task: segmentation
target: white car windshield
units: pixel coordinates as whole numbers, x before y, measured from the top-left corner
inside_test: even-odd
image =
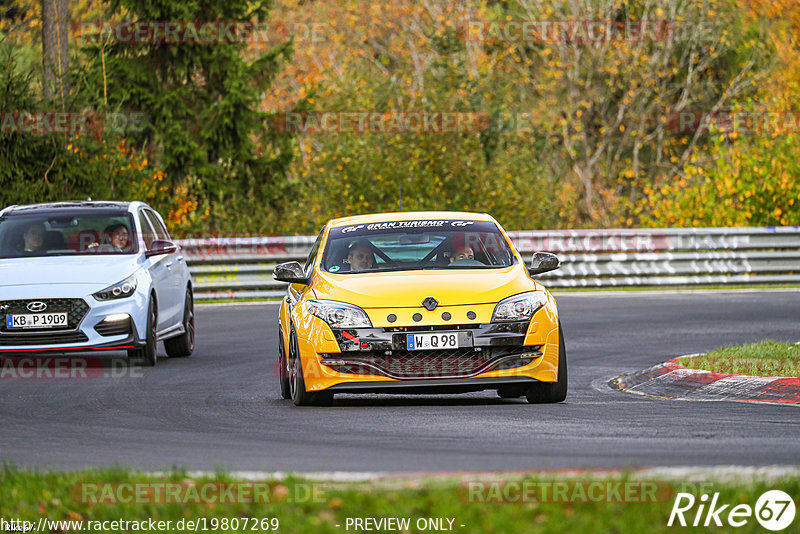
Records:
[[[330,230],[322,259],[322,270],[332,273],[380,272],[432,269],[492,269],[508,267],[514,264],[515,256],[496,224],[488,221],[448,220],[417,220],[413,221],[392,221],[335,227]]]
[[[67,255],[133,254],[138,251],[132,216],[126,212],[71,211],[67,213],[52,213],[13,215],[0,219],[0,258],[36,257]]]

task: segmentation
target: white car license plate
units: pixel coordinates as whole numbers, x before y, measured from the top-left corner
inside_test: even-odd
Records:
[[[432,333],[421,333],[407,334],[407,350],[453,349],[472,345],[469,332],[434,332]]]
[[[8,329],[43,328],[48,328],[68,326],[68,320],[67,313],[46,313],[42,314],[34,314],[6,315],[6,325]]]

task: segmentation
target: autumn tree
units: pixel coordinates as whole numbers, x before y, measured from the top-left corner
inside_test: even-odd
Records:
[[[166,175],[170,196],[196,199],[200,216],[207,216],[202,223],[216,230],[245,230],[244,225],[257,226],[262,214],[281,209],[286,168],[292,157],[291,137],[274,133],[267,126],[268,115],[259,109],[261,100],[284,62],[291,54],[291,39],[277,45],[249,60],[245,60],[246,42],[221,38],[213,42],[186,40],[180,42],[158,39],[137,43],[111,42],[100,34],[95,44],[86,45],[92,59],[92,76],[88,85],[94,90],[98,101],[106,101],[110,108],[148,113],[150,121],[143,133],[130,139],[136,146],[144,146]],[[269,11],[269,1],[224,0],[175,2],[171,0],[111,0],[109,4],[112,15],[121,11],[134,20],[182,22],[267,22]]]
[[[322,199],[317,222],[335,214],[396,208],[399,182],[409,199],[403,206],[478,210],[501,214],[505,223],[518,228],[635,225],[647,191],[674,181],[695,151],[714,150],[703,133],[675,131],[672,118],[681,112],[723,109],[753,97],[774,68],[773,26],[753,18],[734,0],[692,0],[682,1],[542,0],[449,2],[437,0],[416,3],[401,0],[373,3],[327,1],[301,4],[296,0],[284,0],[284,13],[305,22],[328,21],[325,42],[304,42],[290,68],[279,77],[278,90],[266,100],[276,110],[294,93],[313,92],[315,108],[322,111],[356,109],[397,110],[431,109],[472,111],[490,117],[486,129],[472,135],[306,135],[298,139],[304,155],[289,168],[296,181],[306,186],[308,197]],[[608,21],[619,34],[593,40],[579,35],[513,37],[502,30],[509,24],[544,21],[572,22],[574,26],[593,21]],[[640,39],[634,32],[641,22],[658,24]],[[332,195],[313,196],[319,190],[331,191]]]
[[[47,97],[55,94],[63,109],[69,96],[69,88],[66,84],[66,79],[69,68],[69,11],[68,0],[41,0],[42,26],[42,54],[44,78],[43,88]]]

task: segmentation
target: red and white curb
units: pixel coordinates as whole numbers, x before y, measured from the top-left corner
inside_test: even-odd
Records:
[[[680,359],[697,355],[679,357],[643,370],[620,376],[611,381],[612,387],[631,393],[646,396],[678,400],[707,401],[742,401],[800,405],[800,378],[782,377],[760,377],[720,373],[686,368],[676,362]]]

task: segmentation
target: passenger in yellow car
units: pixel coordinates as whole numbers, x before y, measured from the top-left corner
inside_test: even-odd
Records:
[[[474,251],[470,247],[464,246],[458,248],[454,250],[450,258],[450,263],[460,260],[474,260]]]
[[[474,260],[474,250],[467,241],[467,234],[463,233],[456,233],[451,240],[451,246],[452,250],[450,254],[449,263],[452,263],[456,261],[467,260]]]
[[[374,255],[369,242],[365,240],[358,240],[351,244],[348,250],[347,262],[349,263],[351,272],[357,272],[372,269],[375,263]]]

